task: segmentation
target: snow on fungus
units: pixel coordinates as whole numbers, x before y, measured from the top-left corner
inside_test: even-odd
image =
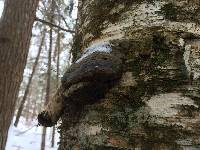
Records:
[[[76,62],[77,63],[78,63],[88,56],[95,52],[102,52],[109,53],[112,51],[111,44],[109,42],[105,42],[103,43],[97,44],[93,44],[93,45],[85,49],[83,54],[82,55]]]

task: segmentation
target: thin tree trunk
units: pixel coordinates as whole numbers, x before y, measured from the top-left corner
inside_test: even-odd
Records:
[[[55,144],[55,130],[56,130],[55,126],[53,126],[52,130],[52,134],[51,145],[52,149],[53,148]]]
[[[45,34],[46,30],[44,30],[42,35],[41,42],[39,46],[38,52],[34,63],[33,65],[32,72],[30,75],[26,89],[24,93],[24,95],[19,107],[18,110],[16,117],[16,119],[14,123],[14,126],[17,127],[19,120],[23,110],[24,104],[26,102],[27,96],[29,93],[29,91],[33,77],[35,73],[38,63],[42,49],[42,46],[43,48],[46,32]]]
[[[36,114],[36,110],[38,110],[38,107],[36,101],[35,99],[32,105],[33,107],[32,106],[33,110],[31,117],[31,120],[35,120],[33,119],[35,118],[37,113]]]
[[[60,63],[60,30],[58,30],[57,39],[56,47],[57,51],[57,74],[56,78],[57,82],[56,80],[57,83],[56,88],[57,90],[59,86],[59,79],[60,69],[59,71]],[[54,147],[55,139],[55,126],[53,126],[52,138],[51,143],[51,147]]]
[[[56,54],[57,52],[57,72],[56,81],[57,79],[56,83],[57,83],[56,87],[58,90],[59,84],[59,78],[60,70],[59,72],[60,60],[60,29],[58,29],[57,34],[56,46],[55,47],[54,58],[55,60]],[[51,147],[54,147],[55,143],[55,126],[53,126],[53,127],[52,131],[53,129],[51,143]],[[61,18],[59,17],[59,25],[60,27],[60,22]],[[60,0],[58,2],[59,4],[58,5],[60,6]],[[59,15],[60,15],[60,10],[58,10]]]
[[[39,110],[39,105],[37,105],[38,99],[41,97],[39,95],[35,96],[38,98],[34,98],[32,101],[32,105],[31,103],[32,107],[31,120],[33,121],[37,114],[37,110]],[[37,88],[38,93],[40,93],[41,94],[39,90]],[[37,84],[34,86],[38,86],[38,81]],[[35,91],[33,92],[37,94]]]
[[[27,97],[27,102],[25,106],[25,110],[24,108],[25,112],[24,116],[26,120],[26,124],[28,124],[28,122],[30,115],[30,111],[31,105],[30,107],[31,103],[31,97],[32,91],[32,87],[30,87],[29,93]]]
[[[47,78],[46,96],[45,103],[46,106],[49,101],[50,97],[50,92],[51,84],[50,86],[51,74],[51,60],[52,50],[53,34],[52,36],[53,32],[53,28],[54,27],[50,26],[49,39],[49,47],[48,62]],[[46,138],[46,127],[43,127],[42,137],[41,146],[41,150],[45,150]],[[51,5],[50,20],[51,23],[53,23],[54,13],[53,15],[54,11],[54,6],[55,8],[54,0],[52,0]]]
[[[50,97],[50,87],[51,71],[51,61],[52,45],[52,26],[50,29],[50,36],[49,34],[50,38],[50,44],[48,58],[48,64],[47,79],[47,84],[46,91],[45,106],[48,102]],[[41,146],[41,150],[45,150],[46,138],[46,127],[43,127],[42,136]]]
[[[45,97],[44,99],[45,93],[45,88],[46,87],[42,88],[41,93],[40,102],[43,103],[44,103],[44,101]],[[40,112],[42,110],[43,106],[41,105],[40,104],[38,111]]]
[[[57,43],[61,41],[59,41],[60,39],[60,30],[57,31],[59,32],[57,35],[56,43],[53,56],[53,61],[56,62],[56,55],[58,58],[57,54],[58,56],[58,50],[59,46],[58,48],[59,44],[58,46],[59,43]],[[59,34],[59,37],[58,35]]]
[[[41,150],[45,150],[46,138],[46,127],[43,127],[42,130],[42,139],[41,146]]]
[[[35,19],[36,9],[38,5],[38,0],[27,1],[21,0],[14,1],[12,0],[5,0],[4,5],[4,10],[2,14],[0,25],[0,57],[1,55],[0,62],[0,99],[0,150],[4,150],[6,143],[8,130],[14,113],[14,110],[21,81],[22,81],[24,68],[25,68],[29,45],[30,44],[31,34],[33,23]]]

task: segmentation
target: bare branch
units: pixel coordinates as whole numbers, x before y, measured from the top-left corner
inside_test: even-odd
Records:
[[[49,26],[55,27],[61,30],[66,32],[75,33],[75,31],[71,30],[65,29],[59,26],[49,22],[36,17],[35,20],[36,21],[40,22]]]

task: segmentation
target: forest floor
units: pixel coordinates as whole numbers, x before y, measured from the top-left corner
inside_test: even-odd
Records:
[[[12,125],[11,126],[9,132],[8,139],[7,143],[6,150],[40,150],[41,141],[42,127],[36,127],[37,121],[31,121],[27,122],[24,118],[20,118],[20,121],[17,128]],[[51,140],[52,128],[47,128],[46,142],[46,146],[45,150],[57,150],[58,146],[57,143],[59,140],[59,136],[57,132],[56,131],[55,140],[55,144],[54,148],[51,148]]]

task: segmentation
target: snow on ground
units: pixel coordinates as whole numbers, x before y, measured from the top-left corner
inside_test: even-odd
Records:
[[[24,118],[20,118],[20,121],[17,128],[12,125],[11,126],[9,131],[7,143],[6,150],[40,150],[41,141],[42,127],[39,127],[33,126],[37,124],[37,121],[30,122],[28,126],[27,123]],[[57,143],[59,140],[59,136],[57,132],[56,131],[55,140],[55,147],[53,148],[51,148],[51,138],[52,128],[47,128],[46,142],[46,146],[45,150],[57,150],[58,146]],[[25,132],[26,131],[28,132]]]

